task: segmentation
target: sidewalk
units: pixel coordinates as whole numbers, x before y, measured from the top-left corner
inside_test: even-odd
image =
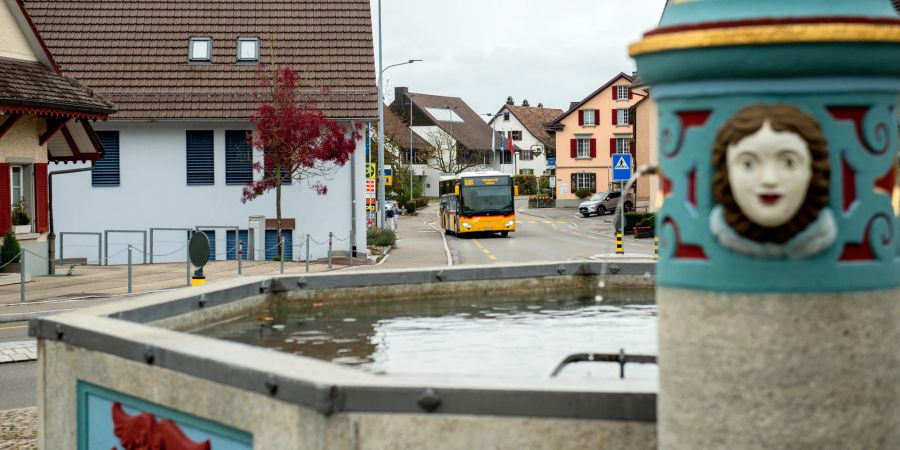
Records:
[[[398,220],[397,241],[387,258],[381,264],[363,267],[351,270],[385,270],[436,267],[448,266],[447,255],[442,234],[436,226],[432,228],[427,222],[436,222],[436,208],[426,208],[414,216],[399,216]]]

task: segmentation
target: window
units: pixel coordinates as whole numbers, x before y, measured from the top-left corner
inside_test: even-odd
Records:
[[[629,96],[629,90],[628,86],[621,85],[616,87],[617,89],[617,97],[615,97],[619,100],[628,100]]]
[[[252,168],[252,150],[247,141],[250,131],[240,130],[227,130],[225,136],[225,146],[226,184],[236,185],[237,184],[245,185],[251,182],[253,177]]]
[[[500,152],[500,164],[511,164],[513,163],[512,158],[512,153],[506,150]]]
[[[532,169],[520,169],[519,172],[519,174],[526,175],[532,175],[534,174],[534,170]]]
[[[259,60],[259,39],[254,37],[255,38],[238,38],[237,43],[237,60],[241,62],[254,62]]]
[[[508,112],[503,114],[503,120],[505,121],[509,121],[510,119],[510,112],[509,114]]]
[[[93,169],[91,173],[92,185],[96,187],[107,186],[120,186],[119,143],[119,131],[98,131],[96,134],[103,149],[103,157],[93,163]]]
[[[617,145],[616,147],[617,153],[630,153],[630,142],[631,142],[630,138],[617,137],[616,140]]]
[[[520,153],[520,160],[522,160],[529,161],[534,159],[534,155],[530,149],[522,149]]]
[[[237,260],[237,244],[235,230],[226,230],[226,260]],[[248,260],[248,240],[249,242],[248,230],[239,230],[237,235],[240,240],[241,246],[241,260]]]
[[[592,181],[594,177],[594,173],[575,173],[573,175],[575,179],[574,191],[581,189],[593,190]]]
[[[521,141],[522,139],[522,132],[520,131],[511,131],[512,135],[512,139],[515,141]]]
[[[577,138],[577,158],[590,158],[590,138],[585,137],[583,138]]]
[[[211,61],[211,55],[212,39],[208,37],[191,37],[189,44],[189,60],[195,62],[207,62]]]
[[[435,120],[443,122],[448,122],[463,123],[464,121],[453,109],[447,108],[441,108],[427,107],[426,110]]]
[[[629,108],[618,108],[617,111],[617,126],[629,126]]]
[[[592,126],[597,124],[596,111],[592,109],[583,111],[583,126]]]
[[[273,260],[278,254],[278,247],[277,249],[278,239],[277,230],[265,230],[265,260]],[[292,230],[286,229],[282,229],[283,248],[284,258],[285,261],[289,261],[293,260],[292,251],[293,247],[292,242]]]
[[[214,172],[214,148],[213,131],[186,131],[186,180],[188,185],[213,185],[215,181]]]

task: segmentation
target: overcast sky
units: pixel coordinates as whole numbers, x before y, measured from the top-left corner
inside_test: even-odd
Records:
[[[389,69],[385,74],[385,85],[391,102],[394,86],[406,86],[413,92],[460,97],[479,113],[495,113],[511,94],[517,105],[527,98],[533,107],[540,102],[546,106],[567,109],[570,102],[581,100],[619,72],[631,73],[635,68],[627,50],[628,44],[638,41],[643,32],[655,28],[666,0],[382,0],[384,66],[412,59],[423,59],[424,62]],[[375,35],[376,67],[378,47],[377,0],[371,0]]]

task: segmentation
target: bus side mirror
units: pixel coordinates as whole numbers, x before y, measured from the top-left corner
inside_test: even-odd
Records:
[[[514,196],[519,196],[519,189],[517,185],[515,185],[514,188]]]
[[[460,188],[457,184],[457,186],[454,186],[454,194],[455,196],[459,196],[460,194]]]

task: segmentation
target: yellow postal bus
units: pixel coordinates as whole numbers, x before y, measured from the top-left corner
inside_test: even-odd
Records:
[[[466,172],[456,175],[442,177],[440,181],[440,223],[446,234],[454,233],[458,236],[469,233],[479,233],[488,232],[499,233],[506,238],[510,232],[515,230],[514,198],[517,190],[510,175],[495,171],[483,171],[481,172]]]

